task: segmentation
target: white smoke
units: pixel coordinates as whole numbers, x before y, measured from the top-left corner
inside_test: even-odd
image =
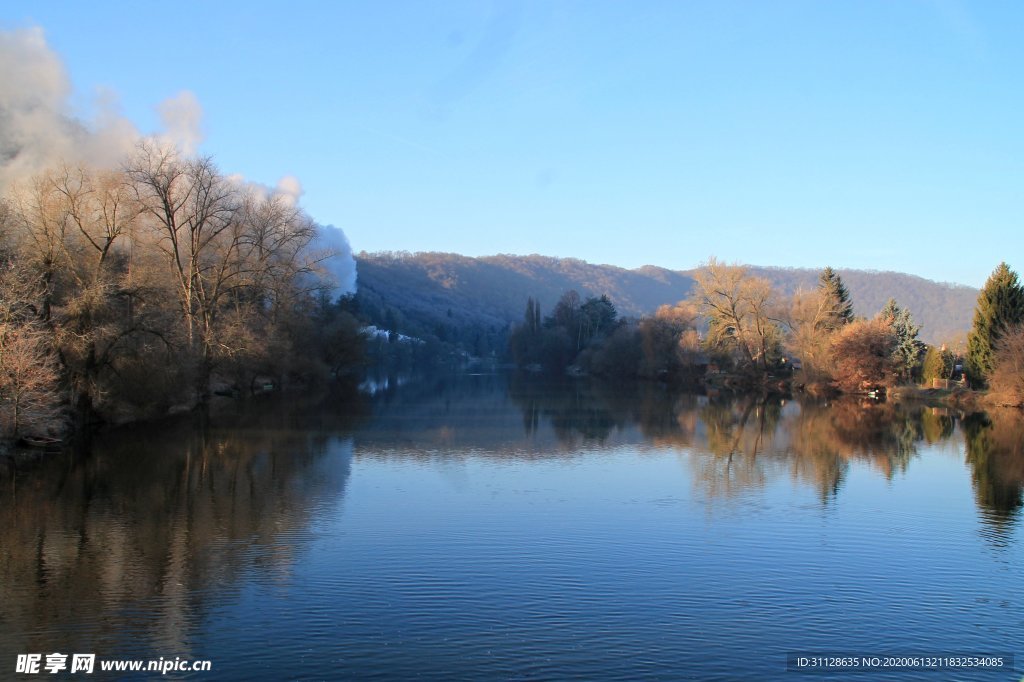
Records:
[[[297,205],[304,191],[300,181],[293,176],[284,176],[278,182],[276,187],[277,193],[288,199],[291,205]]]
[[[204,138],[201,128],[202,108],[195,94],[189,91],[182,91],[176,95],[163,101],[156,107],[165,130],[162,136],[187,156],[195,155]]]
[[[86,161],[99,166],[114,165],[131,150],[139,135],[135,127],[114,113],[116,109],[109,93],[101,93],[97,100],[99,112],[94,122],[85,123],[71,116],[68,103],[72,88],[62,62],[47,44],[42,30],[37,27],[0,33],[0,70],[3,86],[0,90],[0,190],[4,190],[14,181],[31,176],[58,162],[76,163]]]
[[[60,164],[84,163],[101,168],[115,168],[133,151],[143,136],[133,123],[119,113],[117,95],[110,91],[98,91],[95,96],[96,114],[87,122],[75,116],[69,104],[73,88],[62,60],[48,45],[42,28],[35,27],[0,32],[0,190],[2,194],[13,184]],[[164,128],[151,137],[161,143],[173,145],[185,155],[195,155],[204,138],[202,130],[202,108],[194,93],[183,91],[156,106]],[[355,290],[355,263],[349,243],[342,230],[331,225],[319,225],[314,249],[334,254],[323,263],[325,267],[337,281],[340,291],[345,294]],[[303,192],[301,183],[293,176],[284,176],[274,188],[246,181],[238,174],[228,178],[264,196],[277,195],[296,206]]]
[[[317,234],[311,245],[312,254],[326,256],[319,264],[325,270],[340,294],[354,293],[356,289],[356,262],[347,237],[341,229],[335,226],[320,224],[315,222]],[[276,198],[284,201],[290,206],[297,206],[304,192],[301,182],[295,176],[282,176],[274,187],[260,183],[246,180],[243,176],[236,174],[227,178],[245,191],[263,199]]]
[[[348,240],[343,231],[335,226],[317,223],[317,236],[312,245],[315,252],[330,254],[321,264],[335,282],[341,294],[356,292],[356,263]],[[293,176],[284,176],[278,182],[273,191],[276,195],[282,197],[292,205],[296,205],[304,192],[300,181]]]
[[[332,225],[318,225],[318,233],[315,243],[316,248],[326,250],[333,254],[328,260],[324,262],[324,266],[336,281],[340,293],[344,294],[356,292],[356,263],[348,239],[342,230]]]

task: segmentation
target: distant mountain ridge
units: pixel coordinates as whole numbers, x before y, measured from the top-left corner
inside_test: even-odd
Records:
[[[694,271],[677,271],[650,265],[631,270],[615,266],[591,264],[577,259],[530,255],[526,256],[504,255],[470,257],[449,253],[358,253],[357,258],[359,296],[366,305],[387,307],[397,311],[413,325],[429,330],[438,325],[468,325],[500,329],[522,319],[528,296],[540,300],[543,314],[548,314],[562,293],[575,288],[583,297],[608,295],[621,315],[639,317],[653,313],[660,305],[674,303],[691,295]],[[874,316],[891,296],[908,309],[922,329],[921,338],[934,344],[965,332],[970,326],[978,291],[970,287],[936,282],[904,273],[851,270],[837,270],[850,290],[856,315]],[[781,294],[788,297],[798,290],[815,288],[820,270],[748,266],[752,274],[769,279]]]

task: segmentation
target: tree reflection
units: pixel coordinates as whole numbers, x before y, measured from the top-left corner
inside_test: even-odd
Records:
[[[612,432],[638,427],[644,441],[656,447],[674,447],[684,452],[695,479],[710,496],[729,496],[763,486],[775,476],[787,474],[813,487],[824,504],[838,496],[853,461],[864,463],[888,479],[906,472],[921,446],[942,443],[955,437],[960,416],[950,409],[847,399],[825,402],[750,395],[676,393],[661,385],[616,386],[582,381],[555,383],[519,378],[510,383],[509,395],[522,411],[524,431],[532,439],[548,425],[564,449],[584,443],[605,444]],[[1022,504],[1021,483],[1024,478],[1024,456],[1021,452],[1022,424],[1019,413],[990,418],[972,417],[963,424],[969,461],[973,468],[978,501],[997,527],[1011,519]]]
[[[588,443],[603,444],[607,442],[612,433],[633,423],[633,406],[631,400],[637,393],[633,390],[615,390],[606,384],[572,381],[540,381],[527,377],[513,377],[509,384],[508,391],[509,398],[523,411],[523,422],[527,435],[535,435],[543,417],[551,427],[558,441],[564,447],[569,448]]]
[[[914,466],[914,458],[930,444],[958,443],[961,431],[986,534],[993,542],[1008,543],[1024,502],[1024,445],[1019,412],[963,419],[949,410],[850,401],[814,402],[755,395],[679,393],[654,382],[635,386],[573,381],[552,383],[497,376],[466,376],[395,386],[363,400],[344,395],[320,399],[256,402],[215,417],[133,429],[98,437],[89,455],[48,455],[32,462],[0,463],[0,649],[25,652],[52,651],[54,646],[108,656],[141,651],[195,658],[200,622],[214,617],[204,597],[212,593],[227,599],[252,583],[287,582],[307,547],[311,524],[343,497],[352,464],[366,458],[425,459],[484,458],[514,462],[586,456],[626,446],[621,456],[677,453],[701,494],[726,502],[788,478],[830,505],[841,493],[851,470],[866,468],[888,479]]]
[[[88,455],[50,455],[35,461],[6,462],[0,470],[0,541],[5,559],[0,563],[0,600],[8,643],[16,651],[52,651],[54,646],[113,655],[126,650],[158,651],[163,655],[192,656],[195,644],[190,635],[204,615],[203,593],[213,588],[229,590],[244,573],[269,581],[287,580],[316,508],[341,498],[350,472],[351,444],[348,421],[328,414],[305,412],[301,403],[282,411],[280,403],[249,403],[243,409],[211,419],[191,418],[157,428],[145,426],[99,436]]]
[[[955,424],[955,416],[949,408],[930,407],[923,410],[921,416],[922,436],[929,445],[939,443],[953,436]]]
[[[712,495],[737,493],[751,487],[763,487],[772,471],[787,470],[792,477],[813,485],[824,502],[834,498],[841,487],[851,460],[864,461],[888,478],[906,469],[922,433],[920,413],[899,411],[890,405],[844,401],[828,403],[788,401],[777,397],[737,396],[678,397],[675,402],[676,415],[672,427],[645,431],[655,443],[679,445],[694,450],[692,464],[698,479]]]
[[[1024,504],[1024,440],[1022,436],[1021,417],[1018,411],[997,410],[987,415],[974,415],[964,421],[964,430],[966,446],[966,461],[971,467],[973,485],[977,502],[983,512],[982,517],[996,538],[1003,541],[1008,537]]]

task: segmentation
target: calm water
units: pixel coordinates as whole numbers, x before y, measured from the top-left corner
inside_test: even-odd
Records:
[[[221,415],[106,434],[86,454],[62,454],[0,464],[0,679],[13,678],[17,653],[92,652],[102,659],[211,659],[213,672],[188,674],[187,679],[357,679],[361,680],[618,679],[847,679],[851,676],[786,671],[787,653],[886,654],[1016,654],[1018,671],[856,673],[854,679],[1019,680],[1024,663],[1024,552],[1021,522],[1024,435],[1019,418],[963,419],[946,412],[844,402],[829,405],[669,394],[656,388],[544,385],[490,375],[407,384],[372,396],[273,399],[229,408]]]

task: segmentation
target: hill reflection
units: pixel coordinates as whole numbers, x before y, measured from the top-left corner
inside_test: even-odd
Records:
[[[939,456],[959,458],[969,469],[984,536],[994,546],[1008,545],[1024,504],[1024,430],[1019,412],[966,417],[940,409],[847,401],[807,402],[750,396],[681,394],[656,385],[608,385],[582,381],[548,382],[496,375],[451,377],[408,383],[372,396],[282,396],[238,405],[217,416],[112,432],[96,439],[89,452],[0,461],[0,644],[5,652],[49,651],[57,640],[66,650],[114,655],[137,651],[195,657],[201,622],[216,616],[205,603],[207,593],[244,601],[240,585],[287,583],[309,547],[317,520],[339,514],[350,476],[365,459],[443,461],[462,458],[502,462],[579,459],[613,451],[639,457],[676,453],[701,495],[725,501],[786,479],[814,490],[822,505],[833,505],[856,467],[888,480],[913,471],[916,458]]]

